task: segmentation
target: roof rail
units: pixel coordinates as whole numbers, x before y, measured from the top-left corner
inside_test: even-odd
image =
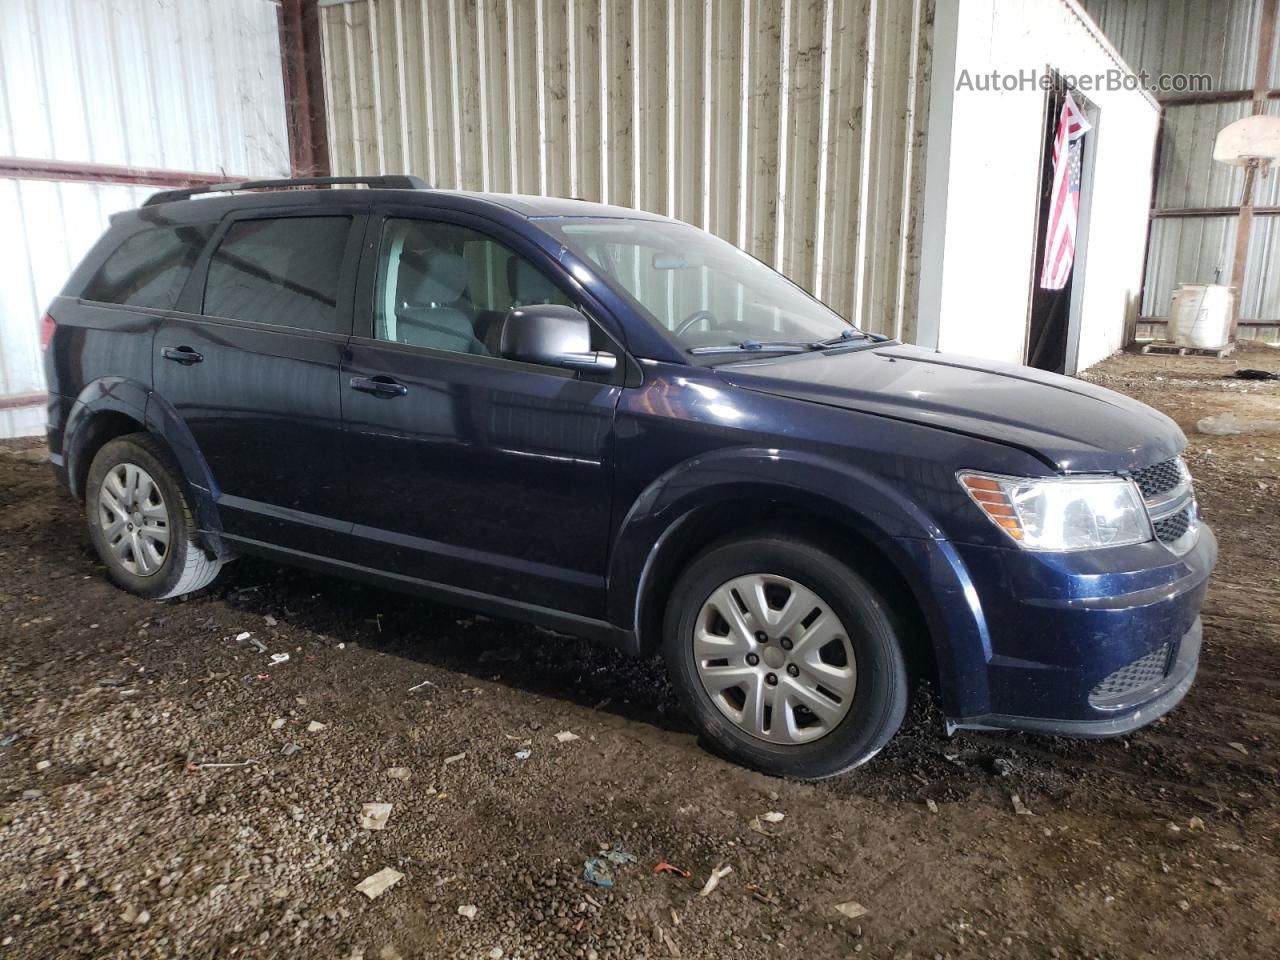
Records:
[[[196,195],[209,193],[278,188],[287,188],[349,184],[362,184],[372,188],[395,189],[429,189],[429,184],[417,176],[407,175],[385,175],[381,176],[312,177],[258,180],[222,183],[185,189],[163,191],[152,194],[144,201],[143,206],[150,206],[189,198]]]

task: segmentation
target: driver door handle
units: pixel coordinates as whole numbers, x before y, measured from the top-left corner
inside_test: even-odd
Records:
[[[203,355],[186,345],[177,347],[166,346],[162,348],[161,355],[164,359],[171,360],[186,365],[198,363],[203,360]]]
[[[349,384],[352,389],[371,394],[378,397],[389,398],[404,396],[408,393],[408,387],[387,376],[376,376],[374,377],[352,377]]]

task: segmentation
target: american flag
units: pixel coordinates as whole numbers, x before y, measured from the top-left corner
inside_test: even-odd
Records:
[[[1044,257],[1040,279],[1040,288],[1054,290],[1064,288],[1071,274],[1074,257],[1075,236],[1079,210],[1083,136],[1092,128],[1067,93],[1059,118],[1053,149],[1053,178]]]

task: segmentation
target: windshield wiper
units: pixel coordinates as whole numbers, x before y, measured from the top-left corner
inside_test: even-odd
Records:
[[[749,339],[733,344],[693,347],[688,349],[689,354],[702,355],[744,352],[771,352],[794,353],[805,352],[814,348],[813,341],[761,341]]]

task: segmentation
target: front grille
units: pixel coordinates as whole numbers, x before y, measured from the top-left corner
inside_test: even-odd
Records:
[[[1162,679],[1167,672],[1171,644],[1167,643],[1107,676],[1094,687],[1089,696],[1090,703],[1097,706],[1099,702],[1105,702],[1146,687]]]
[[[1186,533],[1191,523],[1191,509],[1188,507],[1170,516],[1155,522],[1153,526],[1157,537],[1161,542],[1170,543],[1176,541]]]
[[[1150,500],[1167,493],[1175,488],[1183,480],[1183,473],[1176,458],[1135,471],[1133,477],[1138,484],[1144,498]]]

